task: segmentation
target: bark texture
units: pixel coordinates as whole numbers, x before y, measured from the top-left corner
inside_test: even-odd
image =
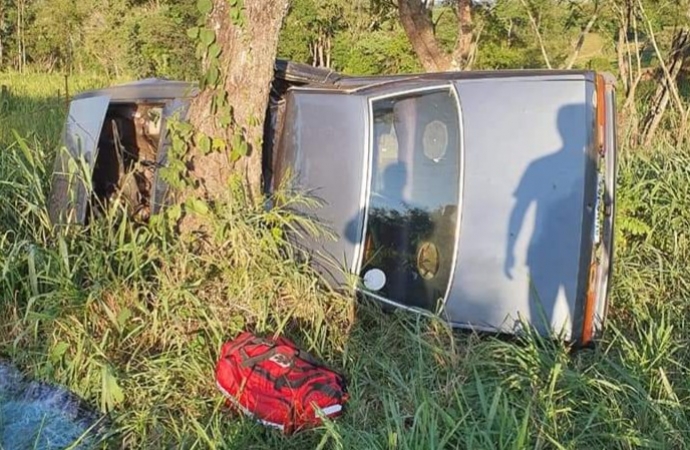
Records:
[[[244,0],[244,23],[240,26],[233,22],[227,0],[213,0],[214,8],[208,20],[208,26],[216,32],[217,42],[221,47],[220,65],[224,78],[221,84],[228,96],[236,126],[232,129],[220,129],[210,112],[210,104],[214,94],[211,89],[203,90],[190,107],[190,119],[196,130],[210,136],[223,136],[229,144],[234,132],[240,129],[249,145],[249,154],[233,165],[229,150],[204,156],[198,149],[193,153],[192,174],[199,182],[199,192],[194,193],[211,201],[228,195],[228,181],[233,171],[240,170],[251,193],[256,199],[260,193],[262,165],[262,141],[263,125],[274,68],[280,29],[287,12],[289,0]]]
[[[451,53],[444,50],[441,46],[435,35],[431,11],[434,2],[428,3],[417,0],[397,0],[398,12],[402,26],[413,48],[425,71],[430,72],[436,72],[454,70],[460,70],[465,67],[472,49],[473,39],[473,27],[471,9],[472,0],[456,0],[455,8],[458,25],[458,36],[455,47]]]

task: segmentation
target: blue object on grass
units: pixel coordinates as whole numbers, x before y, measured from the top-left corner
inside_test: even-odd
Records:
[[[56,450],[70,449],[79,450],[92,448],[104,431],[104,416],[85,405],[83,401],[73,393],[63,388],[45,383],[28,379],[21,374],[16,368],[6,362],[0,361],[0,449],[25,450]]]

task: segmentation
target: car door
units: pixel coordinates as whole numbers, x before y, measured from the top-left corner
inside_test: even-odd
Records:
[[[56,158],[49,201],[49,213],[52,223],[69,222],[84,223],[86,216],[92,174],[97,155],[99,138],[110,102],[110,96],[105,95],[75,100],[71,102],[64,129],[63,140],[63,145]]]
[[[443,305],[450,289],[455,261],[457,237],[460,223],[463,174],[463,146],[460,104],[456,91],[451,83],[428,84],[372,96],[369,103],[370,128],[369,135],[370,164],[368,185],[366,195],[365,235],[359,275],[363,278],[363,293],[386,303],[418,310],[438,311]]]

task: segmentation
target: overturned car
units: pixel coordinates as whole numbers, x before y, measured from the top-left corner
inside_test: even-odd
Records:
[[[298,244],[313,253],[316,266],[334,286],[345,285],[350,274],[358,275],[360,294],[390,305],[440,315],[455,327],[511,334],[529,326],[541,333],[586,345],[601,335],[605,321],[612,264],[616,169],[616,119],[614,86],[611,76],[590,71],[527,71],[457,72],[367,77],[353,77],[286,61],[278,61],[267,112],[264,157],[265,188],[268,193],[288,179],[294,188],[320,198],[322,207],[303,212],[316,217],[336,234],[337,240],[302,239]],[[148,218],[164,205],[166,188],[156,169],[165,165],[167,149],[165,121],[172,113],[184,113],[195,92],[193,85],[163,80],[145,81],[82,94],[73,99],[66,126],[65,145],[73,156],[85,156],[96,196],[123,195],[131,196],[132,212]],[[86,221],[94,202],[64,176],[65,161],[58,159],[51,198],[52,219]]]

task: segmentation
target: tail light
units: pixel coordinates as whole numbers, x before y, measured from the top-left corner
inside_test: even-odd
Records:
[[[582,334],[581,340],[584,345],[589,344],[593,338],[594,319],[597,297],[597,290],[598,282],[597,277],[599,265],[596,252],[598,238],[593,239],[592,255],[589,269],[588,286],[585,301]],[[596,98],[595,121],[595,143],[597,152],[602,158],[606,153],[606,82],[604,78],[601,74],[596,74],[596,89],[595,98]],[[599,190],[597,185],[595,208],[599,208]],[[594,216],[596,222],[598,215],[596,210]],[[593,223],[594,229],[598,229],[597,224]]]

